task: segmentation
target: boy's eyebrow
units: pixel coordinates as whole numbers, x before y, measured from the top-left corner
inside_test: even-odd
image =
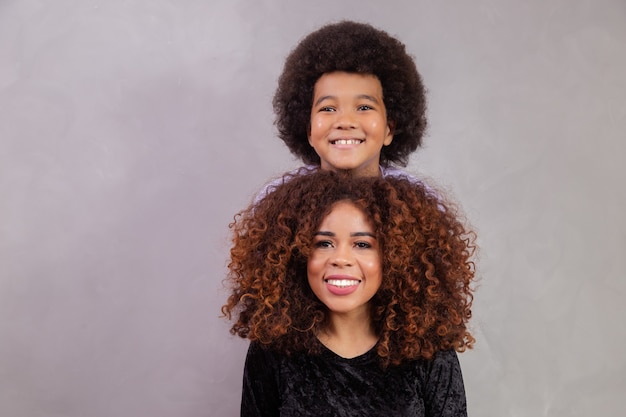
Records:
[[[379,103],[379,100],[374,96],[373,96],[366,94],[360,94],[355,97],[358,99],[365,99],[369,101],[373,102],[377,104]],[[314,102],[314,106],[318,105],[325,100],[330,99],[336,99],[336,97],[332,95],[326,95],[319,98]]]
[[[377,98],[374,96],[369,95],[365,94],[360,94],[362,95],[358,95],[357,98],[365,99],[371,101],[375,103],[377,103],[379,102]]]

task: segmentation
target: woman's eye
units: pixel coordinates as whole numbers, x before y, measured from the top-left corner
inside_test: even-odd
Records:
[[[317,248],[325,248],[332,247],[332,242],[328,241],[318,241],[313,245]]]
[[[371,244],[367,242],[356,242],[355,245],[356,247],[361,248],[371,248]]]

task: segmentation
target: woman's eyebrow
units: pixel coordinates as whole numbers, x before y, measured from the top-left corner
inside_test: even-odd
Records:
[[[335,233],[328,231],[318,231],[313,234],[316,236],[325,236],[334,237],[335,235]]]
[[[366,236],[374,238],[376,238],[375,234],[368,232],[356,232],[350,234],[351,237]]]
[[[370,232],[355,232],[350,234],[351,237],[367,236],[368,237],[376,238],[376,235]],[[330,231],[318,231],[313,234],[316,236],[325,236],[334,237],[337,235],[336,234]]]

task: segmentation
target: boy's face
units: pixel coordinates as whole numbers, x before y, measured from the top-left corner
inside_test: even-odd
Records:
[[[323,74],[315,84],[308,139],[310,144],[320,157],[322,170],[351,170],[355,176],[380,176],[379,164],[382,147],[391,144],[393,137],[392,123],[387,120],[381,83],[374,75],[342,72],[334,72]]]

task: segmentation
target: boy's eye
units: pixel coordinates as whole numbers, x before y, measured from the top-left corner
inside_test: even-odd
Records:
[[[374,108],[368,105],[361,105],[356,108],[360,111],[372,110]]]
[[[323,106],[325,107],[321,107],[319,111],[322,112],[333,112],[336,110],[332,107],[328,106]]]

